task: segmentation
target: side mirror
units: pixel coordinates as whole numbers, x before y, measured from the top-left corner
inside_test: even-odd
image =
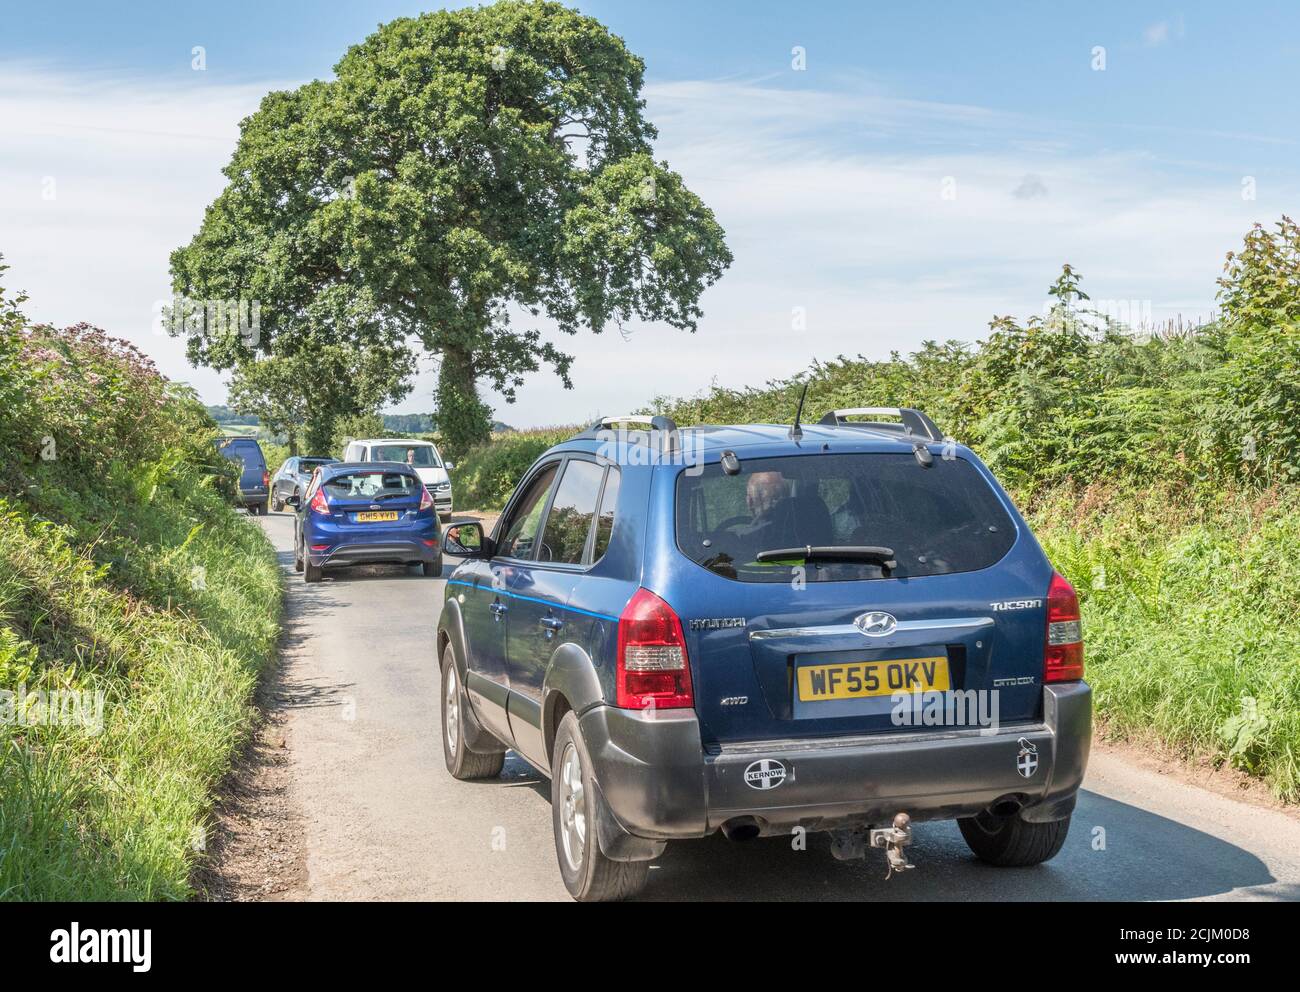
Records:
[[[284,504],[295,509],[299,508],[301,504],[300,496],[296,494],[292,494],[283,500]]]
[[[485,534],[481,523],[477,521],[457,521],[448,525],[443,535],[443,549],[445,553],[455,556],[476,559],[487,559],[492,557],[493,551],[491,539]]]
[[[449,472],[455,469],[455,465],[451,462],[444,462],[444,466],[445,470]]]

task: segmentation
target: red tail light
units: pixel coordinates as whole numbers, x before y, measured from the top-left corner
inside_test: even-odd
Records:
[[[1082,680],[1084,673],[1083,648],[1079,606],[1075,589],[1060,575],[1055,573],[1049,586],[1047,601],[1048,609],[1044,675],[1044,683],[1075,681]]]
[[[648,589],[641,588],[632,596],[620,617],[616,661],[616,706],[630,709],[651,709],[688,708],[693,706],[693,691],[683,631],[680,621],[667,603]]]
[[[433,506],[433,499],[426,486],[421,486],[421,498],[419,506],[419,513],[431,509]]]
[[[317,489],[316,493],[312,497],[309,505],[311,510],[322,515],[329,515],[331,511],[322,489]]]
[[[269,472],[264,470],[262,477],[262,485],[269,488],[270,480]]]

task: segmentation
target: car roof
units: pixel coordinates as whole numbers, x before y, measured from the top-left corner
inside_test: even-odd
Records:
[[[833,451],[910,452],[917,442],[938,443],[887,428],[879,429],[863,424],[824,425],[812,423],[801,425],[802,438],[790,439],[790,424],[702,425],[680,428],[681,444],[703,454],[728,450],[746,451],[750,457],[811,453],[828,444]],[[609,443],[598,438],[577,436],[557,445],[551,451],[576,451],[597,452]],[[965,446],[957,445],[959,451],[966,452]]]
[[[435,443],[430,441],[421,439],[401,438],[380,438],[376,439],[357,439],[351,443],[358,444],[372,445],[401,444],[419,446],[427,446],[436,447]]]
[[[338,461],[322,466],[320,470],[324,476],[331,477],[357,470],[374,471],[398,471],[418,476],[413,467],[403,462],[379,461],[361,462],[357,461],[349,462]]]

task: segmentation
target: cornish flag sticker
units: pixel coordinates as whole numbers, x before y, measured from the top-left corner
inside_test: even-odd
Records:
[[[752,763],[746,767],[743,777],[745,782],[749,787],[759,790],[769,790],[780,786],[785,780],[787,776],[787,770],[783,763],[774,759],[762,759]]]
[[[1019,752],[1017,758],[1017,771],[1023,778],[1031,778],[1035,773],[1038,766],[1038,758],[1037,747],[1027,739],[1022,737],[1018,740]]]

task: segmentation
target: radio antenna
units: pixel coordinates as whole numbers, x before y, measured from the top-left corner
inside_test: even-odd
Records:
[[[801,440],[803,433],[800,423],[809,383],[805,382],[796,411],[794,422],[788,433],[789,440]]]

